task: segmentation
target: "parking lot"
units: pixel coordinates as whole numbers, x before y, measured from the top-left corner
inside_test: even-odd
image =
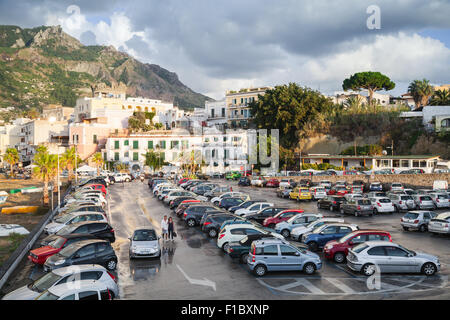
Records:
[[[116,241],[112,244],[118,257],[117,275],[121,299],[179,299],[183,300],[198,299],[350,299],[450,299],[450,293],[448,281],[450,259],[450,237],[412,231],[404,232],[400,225],[401,213],[386,214],[362,217],[346,216],[344,221],[357,224],[361,229],[379,229],[387,231],[392,235],[393,241],[415,251],[422,251],[438,256],[442,266],[441,271],[434,276],[395,274],[381,274],[380,287],[372,289],[367,284],[368,277],[352,272],[346,265],[324,260],[322,253],[323,268],[313,275],[307,275],[301,272],[286,272],[268,273],[265,277],[257,278],[251,273],[246,265],[231,260],[228,255],[216,246],[216,239],[211,239],[197,227],[190,228],[151,194],[146,182],[134,181],[129,183],[111,185],[108,189],[108,213],[111,224],[115,230]],[[130,261],[128,254],[129,242],[128,238],[137,227],[152,226],[160,233],[160,223],[164,215],[173,216],[178,236],[174,243],[161,241],[162,253],[161,259],[135,259]],[[238,187],[235,181],[212,180],[215,182],[233,186],[233,191],[241,191],[249,194],[252,199],[264,199],[278,206],[302,209],[306,212],[315,213],[319,212],[327,216],[341,216],[337,213],[317,209],[315,201],[298,202],[277,197],[274,188]],[[28,260],[24,260],[20,269],[9,282],[15,283],[7,288],[9,292],[30,279],[34,279],[42,273],[41,267],[35,266]]]

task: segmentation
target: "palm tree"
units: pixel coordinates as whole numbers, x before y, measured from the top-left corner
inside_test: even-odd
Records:
[[[14,176],[13,167],[15,164],[19,162],[19,155],[17,149],[13,148],[8,148],[5,153],[3,157],[6,162],[11,165],[10,166],[11,176]]]
[[[95,164],[97,168],[97,174],[99,177],[100,173],[100,169],[103,165],[104,164],[104,160],[101,153],[99,152],[98,152],[93,155],[92,160]]]
[[[434,90],[433,86],[429,83],[429,80],[424,79],[422,80],[415,80],[411,82],[408,88],[408,92],[411,93],[412,96],[414,100],[416,109],[422,106],[423,106],[427,105],[430,98],[433,94]]]
[[[68,172],[68,179],[70,183],[72,180],[73,175],[73,171],[76,166],[81,160],[78,156],[77,158],[76,155],[75,147],[70,147],[72,148],[67,149],[60,159],[62,167],[66,169]]]
[[[43,193],[43,201],[44,205],[49,205],[49,198],[48,187],[49,181],[51,181],[55,174],[56,170],[57,155],[49,154],[47,147],[43,146],[39,146],[36,153],[34,157],[34,163],[36,166],[33,170],[36,177],[44,182]]]
[[[445,89],[443,90],[439,90],[435,91],[433,95],[431,100],[430,105],[437,106],[445,106],[450,105],[450,91]]]
[[[148,152],[144,155],[146,159],[145,160],[145,165],[149,166],[153,171],[154,172],[162,167],[162,162],[161,153],[156,153],[152,151],[151,151],[149,152]]]
[[[363,98],[359,96],[351,96],[344,102],[344,106],[349,109],[354,110],[361,110],[363,107]]]

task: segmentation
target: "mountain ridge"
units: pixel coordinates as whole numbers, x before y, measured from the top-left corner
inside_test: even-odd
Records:
[[[190,110],[196,107],[204,107],[204,102],[213,99],[195,92],[180,81],[177,74],[155,64],[143,63],[126,53],[119,51],[112,46],[85,46],[77,39],[64,32],[60,26],[43,26],[29,29],[16,26],[10,26],[0,25],[0,107],[15,106],[20,108],[39,107],[49,103],[57,103],[73,107],[78,96],[89,96],[91,92],[90,87],[102,82],[110,86],[122,82],[128,86],[127,95],[132,96],[141,96],[171,102],[183,109]]]

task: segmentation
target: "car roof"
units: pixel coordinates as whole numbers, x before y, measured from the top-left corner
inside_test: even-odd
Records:
[[[391,234],[388,231],[376,229],[360,229],[352,232],[352,234],[356,234],[373,233],[378,233]]]
[[[153,231],[157,232],[156,231],[154,228],[150,227],[138,227],[140,228],[136,228],[133,232],[133,233],[137,231]]]
[[[377,240],[373,241],[369,241],[363,242],[370,246],[375,246],[382,245],[386,246],[386,245],[399,247],[400,245],[396,243],[392,242],[389,242],[380,240]]]
[[[81,221],[83,222],[78,222],[70,225],[73,226],[78,226],[76,227],[83,225],[96,224],[94,223],[104,224],[108,224],[107,222],[103,221]]]
[[[71,239],[75,238],[84,237],[93,239],[97,239],[94,235],[90,234],[82,233],[72,233],[74,234],[60,235],[56,235],[59,237],[67,239]]]
[[[59,268],[52,270],[52,272],[58,275],[63,276],[67,274],[72,274],[76,272],[90,271],[93,270],[102,270],[106,271],[105,267],[102,266],[97,264],[80,264],[82,265],[77,265],[75,269],[73,266],[70,266]]]
[[[59,297],[63,295],[66,295],[87,290],[95,290],[95,291],[108,289],[105,283],[101,281],[95,280],[80,280],[76,281],[76,285],[69,286],[65,283],[58,285],[52,287],[48,289],[49,292]]]
[[[76,242],[70,245],[70,246],[77,247],[84,247],[86,245],[96,243],[109,243],[109,241],[100,239],[86,239],[88,240],[84,240],[77,242]]]

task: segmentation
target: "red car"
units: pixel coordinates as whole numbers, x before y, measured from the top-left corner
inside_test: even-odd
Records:
[[[287,220],[293,216],[304,212],[304,210],[300,209],[287,209],[289,210],[284,210],[275,215],[276,216],[266,218],[263,222],[263,226],[265,227],[274,228],[276,224]]]
[[[183,178],[178,181],[178,185],[180,185],[188,181],[189,180],[191,179],[188,178]]]
[[[99,239],[94,236],[90,234],[70,234],[68,235],[60,236],[54,241],[48,245],[30,251],[30,255],[28,257],[29,260],[36,264],[42,265],[46,262],[47,258],[59,252],[64,248],[71,244],[84,240]]]
[[[280,180],[274,179],[269,179],[266,184],[266,187],[279,187],[280,182],[278,181]]]
[[[82,188],[84,188],[88,189],[89,188],[95,190],[101,190],[104,196],[106,196],[107,192],[105,186],[101,184],[89,184],[91,185],[87,185]]]
[[[348,253],[348,250],[354,246],[366,241],[388,241],[392,242],[392,238],[389,232],[378,230],[358,230],[350,233],[338,240],[334,240],[327,242],[324,248],[324,254],[327,259],[333,260],[338,263],[344,262]]]
[[[349,193],[350,191],[344,186],[336,186],[338,187],[333,187],[328,193],[328,195],[335,195],[344,196],[344,195]]]
[[[176,215],[180,217],[184,212],[188,206],[192,203],[199,203],[202,201],[198,200],[185,200],[183,201],[182,201],[175,211]]]

